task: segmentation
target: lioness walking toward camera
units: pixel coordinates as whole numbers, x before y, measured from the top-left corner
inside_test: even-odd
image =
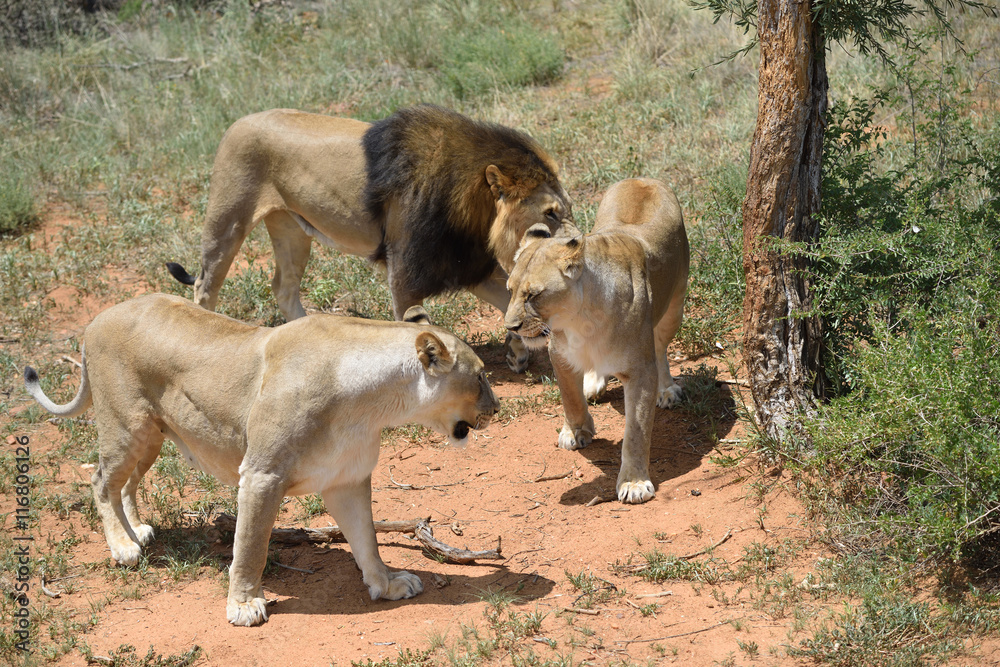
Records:
[[[212,311],[238,249],[255,226],[263,219],[274,248],[273,292],[284,317],[289,321],[306,315],[300,301],[300,284],[309,259],[312,239],[346,253],[366,257],[386,268],[395,319],[401,319],[408,308],[434,295],[465,288],[504,312],[510,299],[504,284],[522,235],[532,224],[543,223],[554,233],[564,225],[572,225],[571,201],[559,181],[557,164],[533,138],[510,128],[477,121],[432,104],[402,109],[375,124],[279,108],[239,118],[223,135],[213,166],[203,235],[200,273],[194,277],[176,263],[167,263],[172,274],[181,282],[195,285],[194,301]],[[508,365],[519,373],[528,363],[528,353],[516,339],[509,342]]]
[[[589,445],[596,431],[585,398],[601,392],[607,375],[615,375],[624,384],[626,425],[622,448],[622,463],[616,487],[620,502],[643,503],[653,498],[654,488],[649,476],[649,454],[654,406],[673,407],[683,394],[671,375],[665,349],[680,326],[689,270],[689,248],[679,203],[671,190],[655,179],[628,179],[612,186],[601,201],[592,234],[567,238],[551,238],[543,226],[530,229],[522,242],[508,284],[512,298],[504,320],[508,330],[518,334],[529,348],[548,347],[562,398],[565,416],[558,446],[571,450]]]
[[[274,328],[255,327],[208,311],[177,296],[146,295],[104,310],[84,331],[82,381],[76,396],[69,404],[56,405],[42,392],[35,370],[25,368],[26,389],[46,410],[63,417],[75,416],[94,405],[100,458],[92,480],[94,496],[113,558],[121,564],[135,565],[154,530],[140,520],[136,505],[136,488],[159,454],[164,437],[171,439],[190,464],[238,487],[238,509],[227,608],[229,622],[249,627],[267,620],[261,581],[271,529],[284,496],[319,493],[345,535],[373,600],[410,598],[424,589],[419,578],[405,571],[390,571],[379,557],[371,509],[371,474],[378,460],[381,428],[415,421],[447,435],[454,444],[463,444],[472,428],[485,428],[499,407],[477,356],[464,342],[445,330],[429,325],[421,308],[407,313],[412,322],[379,322],[329,315],[314,315]]]

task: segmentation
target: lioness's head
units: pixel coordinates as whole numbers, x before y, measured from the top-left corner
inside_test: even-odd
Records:
[[[427,327],[416,335],[415,344],[417,356],[427,376],[426,388],[433,393],[428,410],[421,421],[424,425],[448,436],[450,443],[455,446],[465,446],[470,430],[486,428],[499,410],[500,405],[486,377],[483,363],[468,345],[445,330],[435,327]]]
[[[551,235],[563,235],[568,236],[578,233],[572,219],[572,202],[559,181],[554,163],[548,166],[552,170],[538,175],[517,177],[505,173],[495,164],[488,165],[485,175],[495,201],[496,215],[490,233],[489,244],[498,262],[507,273],[511,272],[519,243],[529,228],[540,225],[546,228]]]
[[[579,280],[583,265],[584,238],[581,234],[565,237],[551,237],[546,226],[537,224],[527,231],[515,256],[515,262],[507,283],[511,298],[505,317],[505,325],[509,331],[519,335],[527,347],[537,349],[545,347],[553,329],[560,330],[583,306]]]

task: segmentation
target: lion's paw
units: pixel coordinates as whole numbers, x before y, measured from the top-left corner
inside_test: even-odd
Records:
[[[683,391],[681,387],[675,383],[659,391],[656,404],[660,408],[672,408],[676,406],[681,402],[683,395]]]
[[[142,546],[146,546],[150,544],[154,537],[154,529],[149,525],[145,524],[141,524],[133,528],[133,532],[134,532],[139,544]]]
[[[237,602],[231,599],[227,603],[227,618],[230,623],[237,626],[249,627],[262,624],[269,619],[266,610],[266,599],[259,597],[246,602]]]
[[[598,374],[594,371],[588,371],[584,376],[584,394],[587,400],[593,400],[598,398],[604,393],[607,382],[607,378]]]
[[[652,482],[648,480],[640,481],[628,481],[620,483],[617,488],[617,494],[620,502],[631,504],[637,504],[646,502],[650,500],[654,497],[654,488]]]
[[[414,574],[402,570],[398,571],[387,571],[387,577],[382,581],[372,584],[368,584],[370,597],[373,601],[378,599],[397,600],[413,597],[423,591],[422,581]]]
[[[131,567],[137,565],[141,556],[141,547],[130,539],[110,546],[112,558],[120,565]]]
[[[402,571],[389,572],[389,582],[388,591],[382,596],[384,599],[395,600],[410,598],[420,594],[423,590],[423,585],[421,579],[417,576],[409,572],[400,570]]]
[[[506,356],[506,362],[511,371],[518,374],[522,373],[527,369],[530,359],[530,352],[520,338],[508,333],[505,340]]]
[[[585,428],[572,428],[565,424],[559,436],[559,447],[564,449],[571,450],[581,449],[591,444],[594,434]]]

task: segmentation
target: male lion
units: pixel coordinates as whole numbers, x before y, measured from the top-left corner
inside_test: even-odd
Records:
[[[512,297],[504,322],[509,330],[518,334],[530,349],[547,346],[561,393],[565,419],[558,446],[574,450],[589,445],[596,430],[584,396],[602,391],[605,377],[614,374],[624,384],[626,425],[622,448],[622,463],[616,486],[620,502],[643,503],[653,498],[654,490],[648,471],[654,405],[670,408],[681,399],[681,390],[671,375],[665,350],[681,323],[689,266],[689,249],[680,208],[674,193],[654,179],[629,179],[613,185],[600,203],[591,235],[550,239],[544,226],[530,229],[523,240],[508,284]]]
[[[195,302],[212,311],[234,255],[255,225],[263,219],[273,244],[275,268],[272,285],[280,310],[288,321],[305,315],[299,296],[300,283],[308,261],[312,238],[346,253],[368,257],[386,267],[395,318],[400,320],[408,308],[434,295],[464,287],[504,312],[510,299],[504,283],[522,234],[535,223],[544,223],[553,233],[572,220],[570,200],[560,183],[556,163],[531,137],[509,128],[475,121],[453,111],[429,104],[400,110],[375,124],[277,108],[237,120],[222,137],[213,168],[203,236],[200,274],[195,278],[174,262],[167,265],[176,278],[195,287]],[[515,340],[507,362],[518,373],[527,365],[528,352]]]
[[[66,405],[55,405],[41,390],[36,371],[25,368],[26,389],[47,411],[68,418],[95,406],[100,460],[92,479],[95,501],[114,560],[134,566],[154,530],[139,519],[135,496],[140,480],[158,456],[164,437],[170,438],[191,464],[240,489],[227,608],[227,619],[235,625],[252,626],[268,620],[261,584],[271,530],[283,497],[319,492],[344,533],[373,600],[409,598],[423,591],[420,579],[409,572],[388,570],[378,553],[371,508],[371,474],[378,460],[381,428],[414,420],[447,435],[454,444],[463,444],[471,428],[485,428],[499,407],[476,353],[453,334],[428,324],[420,308],[408,314],[415,322],[380,322],[320,314],[273,328],[256,327],[207,311],[177,296],[147,294],[101,312],[84,332],[82,382],[75,398]]]

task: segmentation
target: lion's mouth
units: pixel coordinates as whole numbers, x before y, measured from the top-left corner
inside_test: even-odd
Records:
[[[454,426],[452,434],[456,440],[465,440],[468,436],[469,433],[472,428],[472,425],[465,421],[459,421]]]

